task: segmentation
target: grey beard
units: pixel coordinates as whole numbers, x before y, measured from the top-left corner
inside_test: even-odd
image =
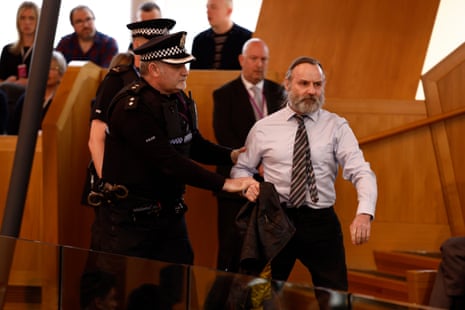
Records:
[[[324,103],[324,96],[322,95],[321,94],[320,98],[316,98],[315,100],[310,103],[310,99],[305,99],[296,101],[292,101],[289,97],[291,107],[297,112],[301,114],[305,114],[312,113],[316,111],[322,107]]]

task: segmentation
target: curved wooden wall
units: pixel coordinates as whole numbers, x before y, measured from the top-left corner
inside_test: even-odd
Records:
[[[465,114],[455,117],[436,124],[432,128],[432,139],[437,162],[439,177],[443,190],[443,198],[446,203],[446,211],[451,229],[453,235],[465,235],[465,178],[462,172],[465,171],[465,164],[463,160],[465,148],[463,142]],[[465,82],[465,44],[462,44],[442,61],[422,76],[427,106],[428,115],[433,116],[453,111],[465,109],[465,91],[463,86]]]
[[[44,192],[44,203],[50,211],[49,222],[50,227],[55,227],[55,231],[49,232],[56,235],[46,236],[45,241],[51,240],[55,243],[87,248],[90,243],[90,226],[93,220],[93,210],[80,204],[87,166],[90,159],[87,143],[89,134],[89,118],[91,101],[94,97],[98,86],[102,78],[102,69],[93,63],[79,64],[74,65],[71,63],[55,96],[52,104],[43,122]]]
[[[318,58],[326,70],[328,83],[326,90],[328,98],[367,99],[414,99],[437,9],[440,0],[373,0],[329,0],[321,1],[317,0],[295,1],[263,0],[260,15],[254,36],[264,39],[270,47],[270,70],[284,74],[291,61],[298,56],[305,55]]]

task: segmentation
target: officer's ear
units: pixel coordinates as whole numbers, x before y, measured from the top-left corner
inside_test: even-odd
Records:
[[[160,65],[156,62],[151,62],[149,65],[149,72],[154,74],[155,75],[159,76],[161,72],[161,68]]]

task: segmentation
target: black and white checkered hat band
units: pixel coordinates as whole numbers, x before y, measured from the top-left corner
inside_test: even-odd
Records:
[[[160,35],[164,35],[168,33],[168,29],[166,28],[160,29],[162,28],[139,28],[137,29],[133,29],[132,32],[132,36],[135,37],[140,36],[147,37],[151,37]]]
[[[185,48],[181,48],[178,46],[173,46],[168,48],[151,52],[141,55],[141,60],[143,61],[147,61],[161,59],[169,58],[179,56],[185,56],[186,52]]]

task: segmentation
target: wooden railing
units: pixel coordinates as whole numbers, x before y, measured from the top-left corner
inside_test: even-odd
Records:
[[[465,107],[451,111],[447,112],[441,114],[428,117],[425,119],[416,121],[384,131],[359,139],[359,144],[362,145],[381,140],[389,137],[407,132],[424,126],[431,125],[438,122],[442,121],[465,114]]]

